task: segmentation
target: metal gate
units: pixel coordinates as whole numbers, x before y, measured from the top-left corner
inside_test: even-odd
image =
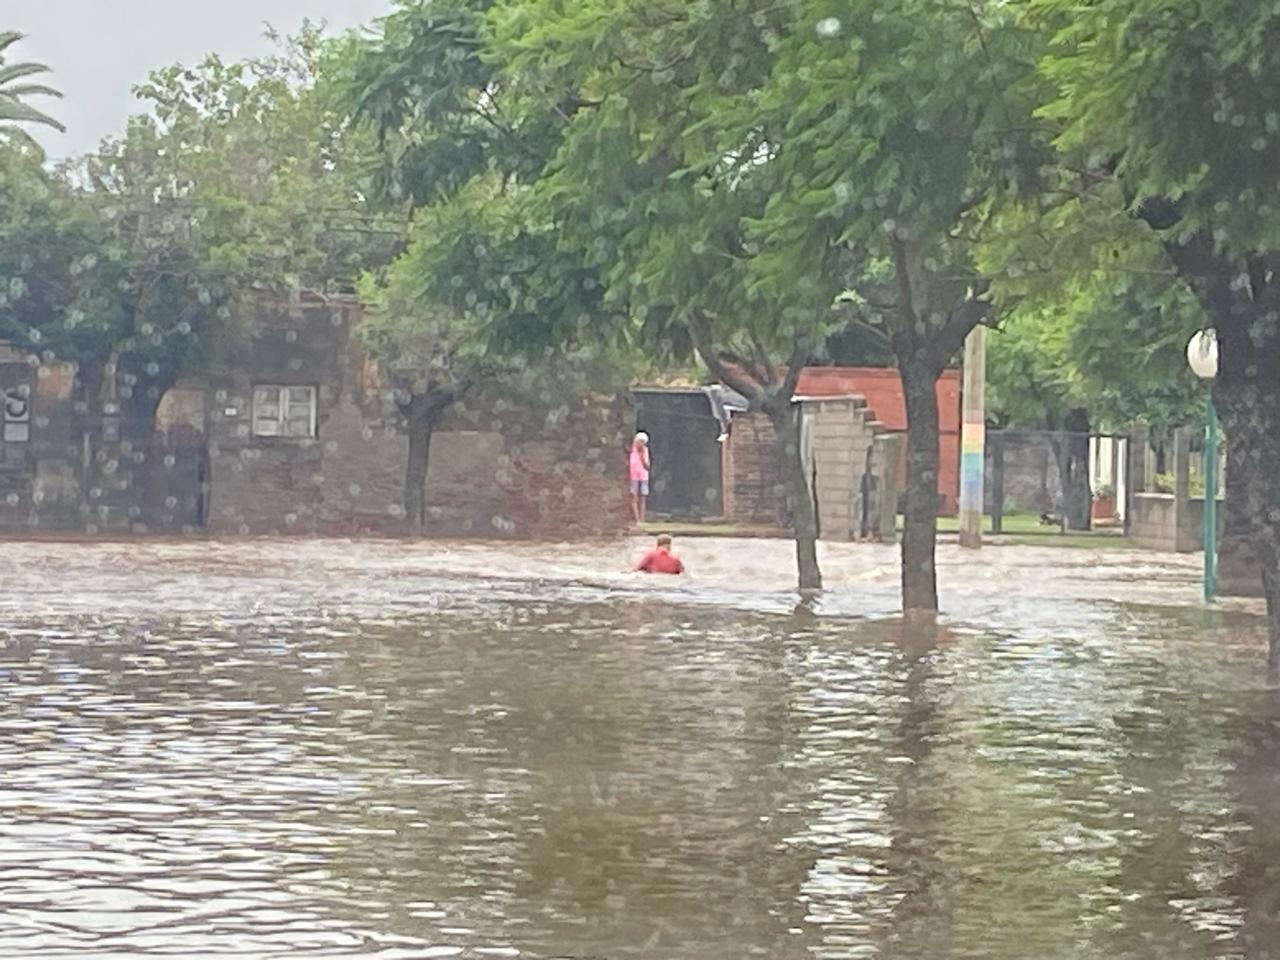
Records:
[[[652,465],[648,511],[651,516],[695,520],[722,516],[724,507],[721,424],[713,412],[707,393],[701,390],[656,388],[634,390],[637,429],[649,434]]]

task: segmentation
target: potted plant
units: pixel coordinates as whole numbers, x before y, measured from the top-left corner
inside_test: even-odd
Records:
[[[1102,485],[1093,493],[1091,517],[1095,520],[1114,520],[1117,515],[1116,495],[1114,488],[1108,485]]]

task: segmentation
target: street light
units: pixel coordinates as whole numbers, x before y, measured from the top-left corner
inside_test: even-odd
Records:
[[[1204,455],[1205,465],[1204,535],[1204,594],[1206,602],[1212,602],[1217,595],[1217,502],[1219,427],[1211,388],[1207,404],[1207,420]],[[1193,373],[1201,379],[1212,380],[1217,377],[1219,365],[1219,350],[1215,331],[1211,329],[1195,333],[1187,346],[1187,359]]]

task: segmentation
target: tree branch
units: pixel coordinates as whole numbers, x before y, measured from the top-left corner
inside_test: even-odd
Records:
[[[759,385],[740,375],[723,362],[721,354],[712,348],[699,319],[691,312],[685,316],[685,326],[695,349],[714,377],[752,402],[758,400],[762,392]]]
[[[809,351],[798,336],[795,341],[791,356],[788,361],[787,371],[778,395],[788,403],[792,399],[797,388],[799,379],[806,364]]]
[[[755,332],[751,330],[749,337],[752,347],[754,359],[759,368],[752,371],[759,379],[762,371],[763,374],[762,382],[771,387],[776,383],[776,373],[766,351]]]
[[[988,300],[970,299],[962,303],[951,312],[942,328],[933,339],[930,346],[932,356],[940,370],[963,346],[968,335],[990,315],[993,306]]]

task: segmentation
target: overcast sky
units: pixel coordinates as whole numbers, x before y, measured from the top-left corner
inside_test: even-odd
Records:
[[[59,158],[94,149],[104,136],[120,131],[127,116],[139,109],[130,92],[133,85],[144,80],[151,69],[176,62],[191,63],[212,51],[228,59],[240,59],[263,52],[270,46],[262,37],[266,22],[284,32],[294,32],[305,18],[327,21],[334,30],[360,25],[391,9],[392,0],[0,0],[0,30],[17,29],[29,37],[11,52],[12,57],[45,63],[53,69],[51,84],[64,92],[64,100],[40,104],[69,127],[65,136],[52,131],[33,131],[52,157]]]

